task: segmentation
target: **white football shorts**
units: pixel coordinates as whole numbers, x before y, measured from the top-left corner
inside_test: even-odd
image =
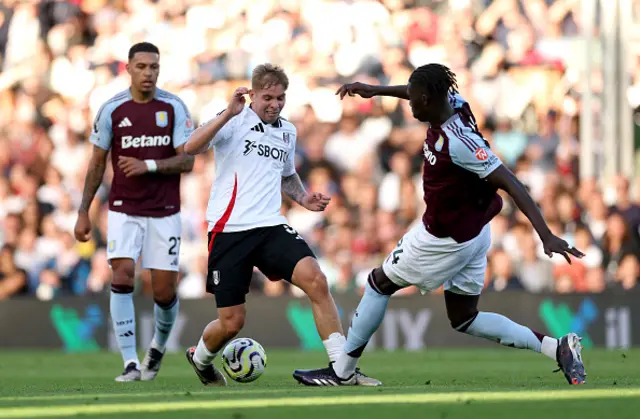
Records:
[[[153,269],[169,271],[178,271],[181,239],[181,217],[179,213],[164,217],[134,216],[109,210],[108,214],[107,241],[107,256],[109,260],[119,258],[129,258],[137,262],[141,256],[141,265],[143,269]]]
[[[457,243],[453,238],[438,238],[430,234],[422,223],[418,223],[407,232],[384,262],[382,267],[386,275],[397,285],[403,287],[414,285],[424,294],[435,290],[444,284],[444,289],[460,294],[479,295],[483,290],[488,251],[491,243],[490,228],[488,223],[483,229],[478,236],[464,243]]]

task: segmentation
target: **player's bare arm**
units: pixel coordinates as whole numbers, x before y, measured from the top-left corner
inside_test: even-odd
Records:
[[[342,100],[345,95],[353,96],[357,95],[363,98],[370,98],[376,96],[388,96],[402,99],[409,100],[407,85],[387,86],[375,86],[357,82],[343,85],[335,92]]]
[[[332,198],[321,193],[307,193],[298,174],[295,173],[290,176],[282,177],[282,191],[290,198],[305,208],[311,211],[324,211]]]
[[[153,160],[153,162],[140,160],[132,157],[119,156],[118,163],[118,167],[124,172],[127,177],[138,176],[150,172],[156,172],[166,174],[186,173],[192,170],[194,162],[194,157],[184,152],[184,144],[176,148],[177,155],[166,159]]]
[[[502,164],[485,178],[489,183],[495,187],[504,190],[511,196],[518,207],[530,221],[542,240],[545,252],[550,258],[554,252],[560,254],[566,259],[569,264],[571,260],[567,254],[570,254],[581,259],[584,255],[581,251],[571,246],[564,240],[554,235],[550,230],[537,206],[527,191],[526,188],[510,170]]]
[[[249,94],[249,89],[245,87],[240,87],[235,91],[231,100],[227,108],[214,119],[196,129],[191,135],[185,146],[186,153],[193,156],[205,152],[208,148],[209,144],[215,136],[231,119],[242,111],[246,102],[245,94]]]
[[[282,191],[291,199],[301,205],[303,205],[304,200],[308,195],[298,174],[294,172],[294,174],[290,176],[282,177]]]
[[[88,214],[89,209],[97,191],[102,181],[106,167],[106,162],[108,151],[94,145],[91,158],[85,179],[83,195],[80,207],[78,213],[78,218],[74,230],[75,237],[78,241],[85,242],[90,239],[91,223]]]

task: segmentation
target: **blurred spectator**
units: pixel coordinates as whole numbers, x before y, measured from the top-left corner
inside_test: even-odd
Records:
[[[540,257],[537,252],[537,245],[532,234],[525,234],[519,243],[522,250],[522,257],[518,264],[517,272],[521,283],[525,290],[536,293],[543,292],[549,292],[553,291],[553,275],[552,277],[553,267],[551,262]]]
[[[507,254],[503,251],[499,250],[494,252],[491,257],[491,268],[493,275],[487,288],[487,291],[523,290],[523,287],[519,279],[513,271],[513,263]]]
[[[638,246],[632,238],[624,218],[621,214],[614,213],[608,218],[607,229],[602,240],[603,256],[603,261],[602,266],[605,271],[607,282],[612,285],[618,283],[626,287],[634,287],[639,273],[638,262],[638,256],[640,253]]]
[[[20,269],[15,262],[15,249],[10,245],[5,245],[0,250],[0,301],[13,296],[25,294],[27,290],[27,276],[24,270]]]

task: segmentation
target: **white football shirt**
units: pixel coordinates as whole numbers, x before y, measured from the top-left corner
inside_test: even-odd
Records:
[[[246,107],[243,111],[229,120],[210,142],[209,147],[214,149],[215,169],[215,177],[210,195],[206,216],[209,231],[220,232],[234,232],[288,223],[286,219],[280,212],[282,203],[281,188],[282,177],[290,176],[296,173],[294,164],[296,139],[296,127],[282,118],[271,124],[264,123],[250,107]]]

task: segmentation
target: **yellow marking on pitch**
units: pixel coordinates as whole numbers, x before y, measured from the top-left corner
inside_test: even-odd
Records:
[[[531,401],[569,400],[574,399],[607,399],[640,397],[640,389],[573,389],[567,390],[512,392],[471,392],[426,394],[360,395],[328,396],[321,397],[252,399],[187,401],[169,402],[123,403],[99,405],[75,405],[16,408],[0,408],[0,418],[49,417],[69,416],[77,414],[92,415],[126,413],[161,412],[208,409],[206,410],[250,408],[343,405],[404,404],[457,403],[469,401],[480,402]]]

